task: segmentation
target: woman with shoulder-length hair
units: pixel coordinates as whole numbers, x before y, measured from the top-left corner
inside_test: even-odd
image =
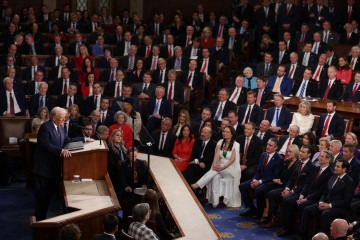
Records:
[[[194,145],[195,139],[193,134],[192,133],[190,125],[186,124],[181,128],[180,134],[175,142],[173,150],[173,156],[175,165],[179,168],[180,171],[185,171],[190,162],[190,158],[192,150]]]
[[[248,90],[252,90],[257,88],[257,76],[256,78],[253,74],[253,69],[250,67],[246,67],[243,72],[244,76],[244,83],[243,87],[247,88]]]
[[[292,126],[296,125],[298,126],[300,130],[299,135],[302,135],[310,131],[313,125],[314,121],[314,116],[311,112],[311,107],[310,102],[306,101],[302,101],[299,105],[297,112],[293,114],[292,121],[289,126],[288,131],[289,131]]]
[[[196,183],[191,185],[192,189],[202,188],[207,185],[207,190],[206,197],[214,208],[218,206],[220,197],[224,195],[224,204],[229,207],[241,207],[241,198],[240,191],[238,186],[241,176],[240,164],[239,160],[240,146],[236,141],[236,130],[231,126],[226,126],[223,130],[223,139],[219,140],[216,147],[213,163],[211,169]],[[222,184],[221,179],[233,180],[233,184],[226,184]]]
[[[115,129],[119,129],[122,130],[123,134],[123,139],[125,143],[125,146],[128,148],[132,147],[133,140],[132,131],[131,127],[127,124],[126,125],[127,119],[128,117],[126,113],[122,111],[119,111],[114,114],[114,124],[110,126],[109,127],[109,132],[110,136]]]
[[[190,125],[191,125],[190,121],[190,117],[189,112],[185,109],[181,109],[179,113],[178,120],[177,124],[173,127],[173,133],[177,136],[181,135],[180,134],[181,129],[185,124]]]

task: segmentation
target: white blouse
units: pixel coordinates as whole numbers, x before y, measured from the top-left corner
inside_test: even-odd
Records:
[[[314,115],[311,114],[309,115],[304,116],[300,113],[297,112],[293,114],[292,122],[291,123],[288,130],[289,132],[290,127],[296,125],[300,128],[300,132],[299,135],[302,135],[311,130],[312,127],[314,122]]]

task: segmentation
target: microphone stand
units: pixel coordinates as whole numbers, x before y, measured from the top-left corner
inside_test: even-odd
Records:
[[[134,180],[135,181],[134,177],[135,171],[135,165],[134,167],[135,161],[134,157],[135,141],[135,135],[134,133],[135,127],[134,127],[136,116],[132,115],[130,116],[132,119],[132,159],[129,160],[132,161],[132,178],[131,176],[132,182],[132,192],[134,193],[135,188],[135,184]],[[134,194],[133,196],[135,196]]]

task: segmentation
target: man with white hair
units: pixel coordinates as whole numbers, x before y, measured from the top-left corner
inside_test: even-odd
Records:
[[[23,91],[17,88],[14,88],[14,84],[13,79],[9,78],[11,77],[6,77],[3,81],[4,86],[4,90],[0,92],[0,114],[6,116],[24,116],[29,114],[27,109],[26,106],[26,100]]]
[[[360,70],[360,57],[359,59],[360,48],[357,46],[353,46],[351,49],[351,55],[347,57],[347,60],[351,69],[354,70]]]
[[[46,215],[51,198],[58,188],[62,173],[62,159],[71,157],[71,152],[63,148],[69,142],[81,141],[85,142],[85,138],[69,138],[64,129],[64,123],[67,113],[67,109],[56,107],[52,109],[50,116],[50,120],[42,124],[39,130],[37,140],[37,147],[34,156],[34,164],[33,169],[35,184],[36,195],[35,196],[35,215],[37,222],[46,219]],[[91,139],[86,139],[86,141],[95,141]]]
[[[38,93],[32,96],[30,100],[30,104],[29,108],[31,116],[35,116],[37,113],[39,108],[45,106],[47,107],[49,111],[52,109],[53,105],[53,101],[50,95],[48,93],[47,95],[48,89],[48,84],[45,82],[40,82],[39,85],[38,89]]]

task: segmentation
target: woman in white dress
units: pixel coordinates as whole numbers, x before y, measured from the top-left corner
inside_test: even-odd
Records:
[[[314,120],[314,116],[311,112],[311,107],[310,102],[306,101],[302,101],[299,105],[298,111],[297,112],[293,114],[292,122],[290,123],[288,131],[292,126],[296,125],[298,126],[300,130],[299,135],[302,135],[310,131],[313,125]]]
[[[224,198],[224,204],[229,207],[241,207],[241,198],[238,186],[241,177],[241,173],[239,159],[239,153],[240,145],[235,141],[236,137],[236,131],[232,126],[228,126],[223,129],[223,139],[219,140],[216,147],[212,168],[196,183],[190,186],[194,189],[207,187],[207,192],[206,197],[215,209],[219,203],[219,199],[222,195]],[[221,181],[221,179],[225,179],[225,181]]]

